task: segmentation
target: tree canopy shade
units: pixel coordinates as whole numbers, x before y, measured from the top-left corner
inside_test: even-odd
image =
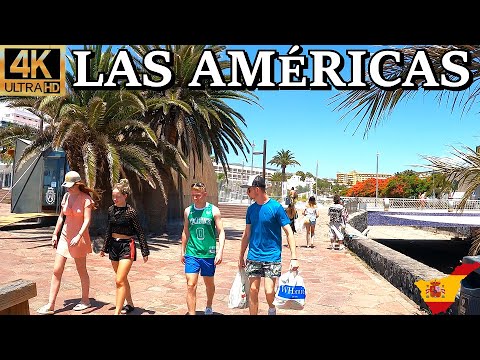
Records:
[[[202,53],[207,50],[213,52],[216,56],[218,64],[222,71],[230,68],[230,60],[220,57],[227,47],[222,45],[132,45],[128,46],[134,52],[137,66],[141,69],[143,66],[142,59],[148,52],[161,48],[167,49],[173,53],[173,67],[175,75],[175,83],[165,91],[145,91],[146,104],[145,119],[159,137],[164,137],[171,144],[179,147],[183,154],[190,154],[203,162],[203,147],[214,157],[214,161],[222,164],[226,175],[228,163],[227,157],[232,150],[235,155],[243,154],[246,160],[251,145],[239,124],[246,126],[246,121],[241,114],[234,110],[229,104],[233,101],[242,101],[252,105],[258,105],[258,98],[253,92],[246,90],[225,90],[211,89],[206,83],[204,89],[198,90],[192,90],[187,87],[194,74]],[[229,74],[224,74],[225,79],[229,80]]]

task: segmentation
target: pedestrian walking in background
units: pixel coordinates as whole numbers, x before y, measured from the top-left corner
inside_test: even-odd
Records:
[[[108,221],[103,246],[100,252],[100,256],[104,257],[107,252],[115,273],[116,297],[114,315],[127,314],[131,312],[135,309],[132,297],[130,284],[127,277],[137,256],[134,235],[138,239],[144,263],[148,262],[148,257],[150,253],[148,245],[143,229],[140,224],[136,210],[129,204],[127,204],[127,199],[131,192],[131,188],[127,179],[121,179],[120,182],[114,185],[112,191],[112,200],[114,204],[109,207],[108,212]]]
[[[53,273],[51,281],[48,303],[37,310],[38,314],[48,315],[54,313],[55,303],[60,287],[62,277],[67,259],[73,258],[80,278],[81,286],[81,301],[72,309],[78,311],[85,310],[91,306],[89,298],[90,280],[86,265],[86,259],[88,254],[92,253],[92,245],[89,232],[89,226],[91,222],[92,210],[96,209],[100,196],[95,190],[87,187],[81,179],[80,175],[75,171],[70,171],[66,174],[62,186],[68,190],[63,197],[61,204],[61,209],[52,237],[52,246],[57,246],[55,256]],[[63,215],[65,215],[65,223],[63,223]]]
[[[294,187],[292,187],[289,192],[289,196],[291,200],[291,204],[292,203],[295,205],[298,199],[298,195]]]
[[[343,242],[344,238],[346,223],[348,219],[348,214],[347,210],[341,202],[341,198],[337,193],[334,197],[334,204],[329,207],[328,211],[329,219],[329,235],[331,243],[331,249],[339,250],[343,250],[344,248]]]
[[[281,261],[282,251],[282,228],[286,235],[291,256],[290,263],[290,269],[297,270],[299,266],[296,251],[295,239],[290,224],[290,220],[281,204],[267,195],[264,177],[257,176],[251,178],[247,184],[240,186],[248,189],[247,194],[254,202],[248,207],[246,215],[246,225],[242,237],[239,258],[239,268],[244,268],[249,278],[249,309],[250,315],[258,315],[258,298],[262,278],[264,278],[264,287],[265,295],[268,305],[268,315],[276,315],[276,309],[273,303],[275,296],[275,285],[277,280],[281,275],[282,265]],[[248,246],[248,253],[245,260],[245,253]]]
[[[305,217],[304,223],[306,231],[306,248],[314,248],[315,231],[316,221],[319,216],[318,209],[316,202],[315,196],[311,196],[308,201],[303,212],[303,214]]]
[[[296,233],[295,222],[295,221],[298,217],[298,214],[293,202],[289,204],[286,210],[287,216],[289,217],[290,221],[290,225],[294,234]]]
[[[191,185],[191,195],[193,203],[184,210],[184,224],[181,239],[181,261],[185,267],[185,273],[187,284],[187,295],[186,300],[189,315],[196,315],[196,295],[198,279],[199,275],[203,277],[206,289],[207,300],[204,315],[213,315],[213,310],[212,305],[215,292],[215,287],[214,278],[216,267],[222,262],[225,239],[225,233],[220,211],[217,206],[207,202],[207,194],[206,187],[202,182],[198,182]],[[218,232],[218,250],[216,237]]]
[[[426,205],[426,198],[427,200],[426,192],[423,192],[423,193],[419,195],[420,203],[420,209],[424,209]]]

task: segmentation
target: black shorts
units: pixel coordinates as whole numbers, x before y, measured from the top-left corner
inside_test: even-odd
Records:
[[[136,260],[136,248],[135,243],[133,238],[127,239],[121,239],[111,238],[111,244],[109,252],[109,259],[112,261],[118,261],[124,259],[130,259],[134,261]]]

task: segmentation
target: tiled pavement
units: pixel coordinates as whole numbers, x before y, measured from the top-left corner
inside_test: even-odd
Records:
[[[317,222],[317,233],[316,248],[306,249],[304,234],[297,234],[297,256],[300,260],[300,274],[304,277],[307,293],[306,305],[303,310],[277,310],[278,315],[343,315],[405,315],[424,314],[417,305],[348,250],[334,251],[328,249],[327,230],[324,220]],[[179,259],[180,247],[178,232],[150,239],[151,256],[146,264],[140,256],[132,268],[129,277],[136,309],[130,315],[182,315],[186,313],[185,295],[186,287],[182,264]],[[49,244],[52,228],[0,231],[0,284],[19,279],[30,280],[36,282],[37,296],[29,300],[31,314],[36,315],[36,309],[47,303],[50,280],[53,266],[54,252]],[[80,298],[80,283],[73,260],[67,261],[57,301],[55,315],[77,315],[81,314],[106,315],[113,313],[115,298],[114,273],[107,257],[103,258],[93,252],[86,260],[91,282],[90,296],[92,307],[84,311],[78,312],[71,310]],[[223,263],[216,268],[216,290],[213,307],[215,314],[234,315],[248,315],[248,309],[229,309],[227,305],[229,290],[236,272],[240,240],[244,226],[244,219],[223,219],[227,237]],[[197,293],[197,314],[203,314],[205,303],[205,288],[200,278]],[[261,286],[259,314],[266,314],[267,306]],[[284,270],[288,267],[290,256],[289,248],[283,247],[283,262]]]

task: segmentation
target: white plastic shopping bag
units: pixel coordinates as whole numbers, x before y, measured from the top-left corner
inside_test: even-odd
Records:
[[[295,219],[295,228],[297,233],[299,234],[303,234],[304,229],[303,220],[300,216]]]
[[[246,273],[244,268],[240,268],[237,272],[234,279],[231,289],[230,288],[228,307],[233,308],[243,309],[248,307],[248,300],[249,282],[248,277]]]
[[[275,298],[273,303],[277,308],[284,309],[288,309],[301,310],[304,308],[306,297],[306,291],[303,278],[299,275],[298,271],[289,270],[285,273],[281,275],[278,281],[278,286],[276,291]]]

